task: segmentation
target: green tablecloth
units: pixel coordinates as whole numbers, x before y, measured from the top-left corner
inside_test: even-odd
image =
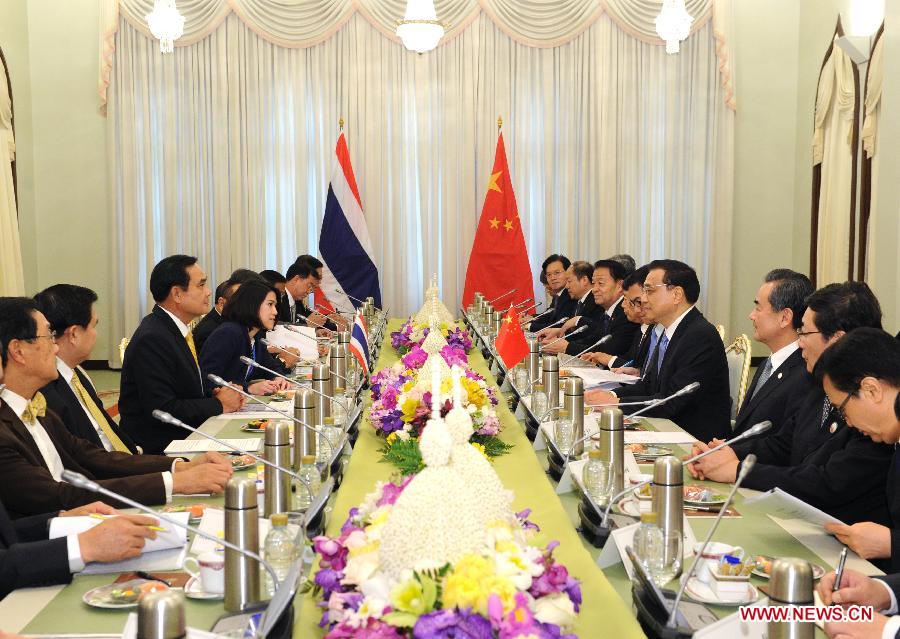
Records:
[[[532,508],[531,519],[543,529],[532,543],[542,546],[555,539],[561,543],[554,555],[582,582],[584,603],[574,631],[583,638],[605,635],[619,637],[643,637],[631,611],[629,596],[627,604],[599,569],[577,533],[563,503],[567,501],[570,511],[575,498],[565,496],[560,500],[517,419],[502,405],[498,411],[504,427],[502,438],[515,447],[509,454],[496,460],[495,467],[506,487],[516,492],[514,506],[517,510]],[[46,606],[23,631],[31,634],[101,632],[119,632],[124,624],[125,613],[92,608],[81,602],[82,595],[92,588],[112,582],[112,575],[100,576],[79,576]],[[333,502],[334,510],[326,532],[336,536],[350,508],[360,503],[377,481],[389,479],[394,468],[378,461],[381,441],[364,421],[346,471],[344,480]],[[322,632],[318,627],[320,613],[311,597],[300,596],[296,608],[299,615],[293,636],[300,638],[321,636]],[[185,608],[189,625],[205,629],[224,611],[221,602],[201,602],[188,600]],[[374,370],[392,365],[398,358],[387,337]],[[245,420],[229,420],[220,433],[224,437],[246,436],[238,428]],[[476,349],[470,354],[470,365],[481,374],[489,375],[485,362]],[[398,319],[389,324],[388,331],[401,325]],[[204,499],[208,503],[221,503],[221,499]]]

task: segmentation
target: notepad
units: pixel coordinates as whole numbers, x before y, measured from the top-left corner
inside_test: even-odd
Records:
[[[781,519],[796,519],[804,521],[820,526],[830,523],[843,523],[838,519],[777,487],[753,497],[745,499],[744,504],[771,516]]]
[[[205,438],[203,439],[181,440],[173,440],[164,450],[165,454],[169,455],[173,455],[193,453],[201,453],[210,451],[221,452],[230,452],[234,449],[225,446],[217,442]],[[254,453],[259,451],[263,442],[262,438],[243,438],[241,439],[224,439],[221,441],[226,442],[235,448]]]
[[[633,384],[641,379],[638,376],[628,375],[598,368],[590,368],[572,367],[571,374],[582,378],[585,388],[604,387]]]
[[[636,443],[643,444],[680,444],[691,445],[699,441],[687,432],[681,431],[666,432],[660,431],[625,431],[624,435],[625,443],[628,444]]]

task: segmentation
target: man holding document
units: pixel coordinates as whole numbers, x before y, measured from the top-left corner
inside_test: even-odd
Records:
[[[900,480],[900,456],[896,450],[900,439],[900,342],[886,332],[878,329],[861,328],[854,331],[825,352],[816,373],[822,378],[824,390],[832,404],[836,405],[850,426],[860,431],[875,441],[894,445],[894,452],[886,484],[887,501],[891,522],[890,527],[867,521],[851,525],[829,524],[824,527],[863,558],[889,560],[889,564],[881,567],[900,572],[900,490],[897,485]]]

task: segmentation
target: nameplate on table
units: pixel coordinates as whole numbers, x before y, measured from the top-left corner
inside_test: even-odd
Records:
[[[232,452],[233,449],[211,440],[205,439],[198,439],[194,440],[174,440],[165,448],[164,453],[167,455],[172,455],[196,453],[200,453],[212,451],[219,452]],[[258,437],[256,438],[228,439],[221,440],[236,448],[250,452],[258,452],[262,446],[263,440]]]

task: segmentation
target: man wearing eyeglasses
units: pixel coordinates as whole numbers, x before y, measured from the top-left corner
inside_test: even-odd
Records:
[[[659,337],[649,361],[647,374],[636,383],[618,388],[613,392],[596,390],[585,392],[585,402],[592,404],[616,404],[620,399],[630,402],[650,401],[670,396],[691,383],[700,382],[700,388],[694,393],[675,398],[648,411],[647,416],[668,418],[698,439],[707,440],[729,433],[730,409],[731,404],[727,363],[723,345],[717,330],[703,316],[695,306],[700,294],[700,286],[695,270],[688,265],[676,260],[656,260],[649,264],[641,301],[646,320],[659,323]],[[632,406],[626,406],[625,413],[637,409]]]
[[[838,406],[833,405],[821,385],[813,382],[805,394],[799,393],[786,409],[787,418],[774,434],[756,438],[726,447],[689,466],[690,473],[697,478],[730,483],[734,482],[742,460],[751,453],[756,454],[757,462],[744,481],[744,487],[764,491],[777,487],[847,523],[870,521],[886,524],[890,521],[884,488],[894,448],[873,441],[861,433],[848,427]],[[808,371],[811,375],[823,353],[850,332],[863,327],[881,328],[881,308],[871,290],[863,281],[827,285],[809,296],[798,335],[801,352]],[[708,444],[696,444],[693,452],[701,452],[721,442],[717,438]]]
[[[216,453],[206,453],[186,462],[162,455],[133,455],[127,452],[110,452],[72,434],[46,402],[39,390],[58,376],[55,335],[33,299],[0,297],[0,355],[6,387],[0,393],[0,498],[12,518],[32,515],[80,506],[94,501],[94,493],[73,486],[61,480],[63,469],[79,472],[118,493],[147,504],[165,504],[175,494],[221,493],[233,472],[228,461]]]

